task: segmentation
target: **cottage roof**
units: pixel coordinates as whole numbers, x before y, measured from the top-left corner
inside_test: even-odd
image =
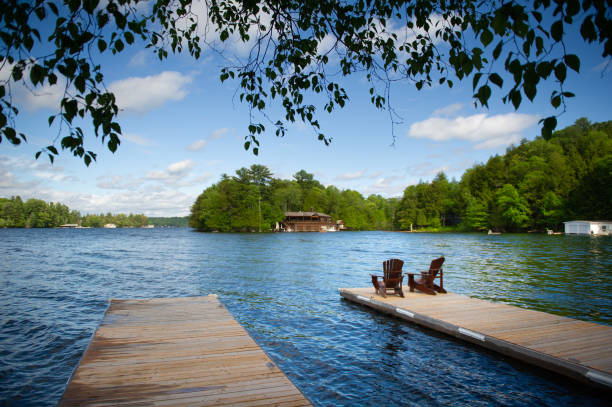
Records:
[[[575,220],[571,221],[567,221],[562,223],[587,223],[591,224],[604,223],[612,223],[612,221],[606,220],[589,221],[583,220]]]
[[[313,216],[326,217],[330,217],[332,216],[323,213],[317,212],[285,212],[285,216],[288,217],[306,217]]]

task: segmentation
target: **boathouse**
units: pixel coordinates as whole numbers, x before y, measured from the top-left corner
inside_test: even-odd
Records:
[[[565,234],[575,234],[598,235],[612,235],[612,221],[583,221],[577,220],[573,221],[564,222],[565,228]]]
[[[336,224],[332,222],[331,216],[326,214],[312,211],[308,212],[285,212],[285,218],[279,226],[279,231],[292,232],[321,232],[336,231]]]

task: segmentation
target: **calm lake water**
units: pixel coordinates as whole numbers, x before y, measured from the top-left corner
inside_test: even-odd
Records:
[[[404,270],[423,270],[435,256],[445,255],[445,287],[454,292],[604,324],[612,325],[612,238],[583,236],[447,234],[417,234],[378,232],[278,234],[204,234],[185,229],[0,230],[0,405],[55,406],[105,311],[109,298],[135,298],[197,296],[216,293],[233,315],[315,405],[504,406],[587,406],[609,405],[609,396],[564,378],[345,301],[339,295],[337,287],[369,286],[371,273],[381,271],[381,261],[395,256],[405,260]]]

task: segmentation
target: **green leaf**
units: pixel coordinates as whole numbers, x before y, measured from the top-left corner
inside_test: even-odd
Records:
[[[484,30],[481,35],[480,38],[480,39],[482,43],[485,47],[492,42],[493,38],[493,34],[488,30]]]
[[[81,5],[81,1],[79,0],[70,0],[66,3],[68,3],[70,10],[73,13],[77,11]]]
[[[126,41],[128,44],[132,44],[134,41],[134,37],[132,33],[128,31],[127,30],[124,34],[124,37]]]
[[[84,10],[88,13],[92,15],[99,3],[99,0],[84,0],[83,5]]]
[[[249,150],[251,142],[250,144],[250,141],[248,141],[244,143],[244,148],[245,150]]]
[[[557,20],[559,21],[554,22],[551,27],[551,35],[554,41],[558,42],[561,41],[563,34],[563,23],[561,20]]]
[[[57,82],[57,77],[54,73],[50,73],[47,78],[48,81],[50,85],[55,85]]]
[[[520,104],[521,104],[522,98],[520,91],[516,90],[514,90],[509,93],[511,101],[515,109],[515,110],[519,108]]]
[[[500,55],[503,48],[503,40],[500,40],[493,52],[493,57],[496,61]]]
[[[566,68],[565,64],[561,63],[558,63],[555,67],[554,69],[555,75],[558,80],[563,83],[565,81],[566,77]]]
[[[105,51],[107,47],[107,43],[102,39],[99,39],[97,43],[98,47],[98,48],[100,52],[101,53]]]
[[[14,81],[18,81],[22,79],[23,75],[23,71],[21,67],[19,65],[15,65],[12,70],[12,76]]]
[[[488,106],[488,98],[489,100],[491,94],[491,90],[489,86],[488,85],[484,85],[479,88],[478,93],[474,96],[480,101],[481,105],[486,106],[484,107]]]
[[[478,85],[479,82],[482,75],[483,74],[479,72],[475,74],[474,73],[473,82],[473,90],[475,90]]]
[[[530,101],[533,101],[534,97],[536,96],[537,90],[534,82],[527,82],[524,82],[523,89],[526,95]]]
[[[50,145],[46,147],[47,150],[51,152],[55,155],[58,155],[58,151],[57,150],[53,145]]]
[[[115,42],[115,49],[119,52],[121,52],[124,48],[124,46],[123,42],[119,39],[118,38]]]
[[[47,2],[47,5],[52,12],[56,15],[58,15],[59,12],[57,7],[54,3],[50,2]]]
[[[552,136],[552,131],[556,128],[557,122],[557,120],[555,116],[551,116],[539,121],[542,123],[543,121],[543,126],[541,130],[542,137],[546,140],[549,140]]]
[[[597,39],[597,35],[594,24],[593,23],[591,19],[591,16],[587,16],[582,24],[580,28],[580,33],[583,38],[584,39],[589,42],[593,42]]]
[[[37,64],[34,64],[30,69],[30,78],[31,82],[35,85],[42,82],[44,78],[45,68]]]
[[[503,85],[503,80],[497,73],[493,73],[489,75],[489,80],[496,85],[501,88]]]
[[[46,14],[45,10],[43,6],[42,6],[35,9],[35,12],[40,21],[41,21],[45,18]]]
[[[76,87],[79,92],[84,93],[86,84],[85,85],[85,80],[81,75],[77,76],[74,82],[75,87]]]
[[[567,66],[574,70],[575,72],[579,72],[580,68],[580,60],[576,55],[572,54],[569,54],[565,55],[564,60]]]
[[[560,95],[556,95],[551,98],[551,104],[554,108],[558,108],[560,106],[561,102],[561,97]]]

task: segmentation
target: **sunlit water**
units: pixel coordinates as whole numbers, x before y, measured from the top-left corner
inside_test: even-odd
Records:
[[[0,405],[55,405],[105,311],[109,298],[138,298],[196,296],[216,293],[234,316],[315,405],[512,406],[608,405],[608,396],[561,377],[345,301],[338,295],[338,287],[369,286],[371,272],[380,272],[382,260],[396,256],[405,260],[404,270],[423,270],[434,256],[445,255],[445,285],[449,291],[605,324],[612,326],[612,238],[581,236],[442,234],[415,234],[378,232],[277,234],[203,234],[184,229],[154,229],[0,230]]]

